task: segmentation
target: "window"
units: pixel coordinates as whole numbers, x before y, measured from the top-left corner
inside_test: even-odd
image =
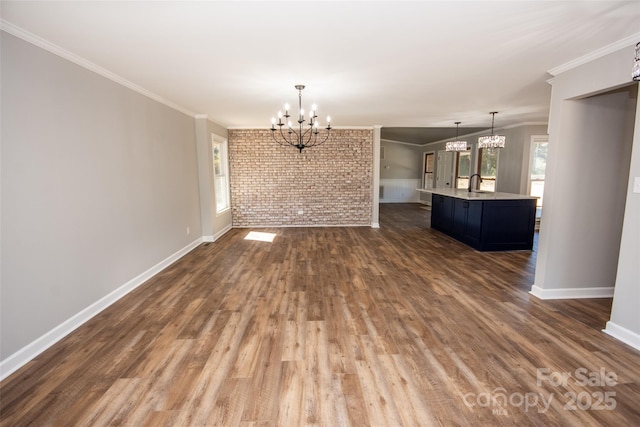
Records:
[[[456,189],[467,189],[469,184],[470,168],[471,164],[471,160],[470,151],[466,151],[462,152],[457,152],[456,167]]]
[[[495,149],[486,149],[480,148],[478,151],[478,169],[482,182],[479,183],[479,189],[483,191],[496,191],[496,185],[498,162],[498,156],[499,150]]]
[[[548,147],[548,141],[547,137],[532,137],[530,169],[530,175],[529,180],[530,184],[529,195],[537,197],[536,218],[540,218],[543,202],[543,197],[545,178],[547,153]]]
[[[227,148],[228,144],[227,140],[217,138],[215,135],[212,135],[213,167],[215,199],[216,199],[216,212],[219,213],[230,208],[229,185],[228,162],[228,152]]]

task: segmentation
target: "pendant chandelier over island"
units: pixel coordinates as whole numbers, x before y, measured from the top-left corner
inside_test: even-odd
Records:
[[[456,127],[456,133],[455,140],[446,142],[446,151],[452,151],[457,152],[462,151],[466,151],[468,150],[467,141],[462,141],[458,140],[458,130],[459,124],[462,122],[457,121],[456,123],[455,121]]]
[[[491,112],[492,118],[491,135],[487,136],[482,136],[478,138],[478,148],[486,148],[490,149],[499,148],[505,148],[506,137],[503,135],[494,135],[494,120],[496,112]]]

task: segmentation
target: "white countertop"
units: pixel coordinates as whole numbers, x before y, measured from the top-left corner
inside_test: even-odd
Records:
[[[469,192],[465,189],[443,188],[434,188],[432,189],[416,189],[416,191],[427,193],[434,194],[468,200],[511,200],[532,199],[536,199],[537,197],[519,194],[499,192]]]

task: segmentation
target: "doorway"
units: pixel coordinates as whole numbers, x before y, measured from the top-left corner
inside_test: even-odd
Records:
[[[440,188],[452,188],[453,174],[454,152],[448,152],[445,150],[441,150],[437,152],[436,176],[436,180],[435,187]]]
[[[430,189],[434,187],[434,182],[435,160],[435,152],[425,152],[423,162],[423,174],[422,189]]]

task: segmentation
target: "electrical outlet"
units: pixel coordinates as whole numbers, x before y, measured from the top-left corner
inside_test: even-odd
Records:
[[[634,181],[633,192],[636,193],[640,193],[640,177],[635,177]]]

